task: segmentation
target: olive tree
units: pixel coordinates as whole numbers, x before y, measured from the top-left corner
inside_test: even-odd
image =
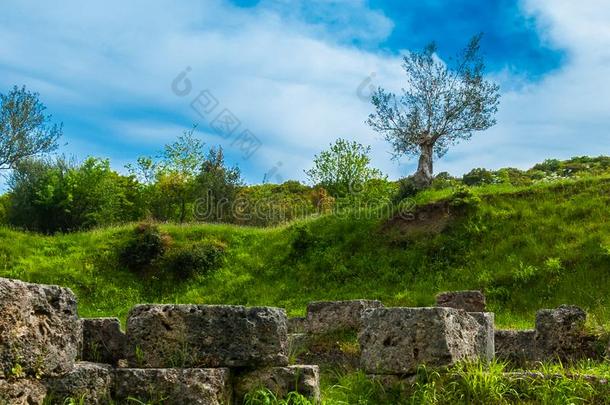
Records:
[[[366,122],[376,131],[382,134],[392,145],[395,159],[404,155],[411,156],[419,156],[418,168],[413,177],[416,187],[421,188],[429,186],[433,178],[433,156],[442,157],[451,145],[470,138],[475,131],[482,131],[494,125],[496,121],[494,117],[499,105],[499,86],[484,78],[484,63],[480,53],[480,45],[481,35],[476,35],[470,41],[461,54],[445,63],[437,57],[435,43],[428,44],[421,52],[411,52],[403,58],[403,67],[407,77],[407,86],[400,97],[381,88],[373,93],[372,100],[375,109]]]
[[[57,141],[62,133],[62,124],[51,124],[51,115],[45,115],[45,107],[39,99],[39,94],[27,91],[25,87],[20,88],[16,86],[7,94],[0,94],[0,170],[13,168],[17,163],[26,158],[53,151],[57,148]]]

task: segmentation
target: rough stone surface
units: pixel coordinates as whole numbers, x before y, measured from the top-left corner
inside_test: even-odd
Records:
[[[56,286],[32,284],[10,279],[0,278],[0,371],[9,376],[13,367],[18,364],[27,376],[43,376],[63,374],[71,370],[78,354],[82,334],[80,322],[77,315],[77,300],[71,290]]]
[[[364,310],[383,307],[383,305],[380,301],[372,300],[353,300],[347,301],[312,302],[308,304],[306,322],[307,332],[317,334],[323,334],[346,330],[350,330],[359,331],[362,324],[361,317]]]
[[[425,364],[434,367],[449,366],[460,360],[477,358],[477,338],[480,328],[478,322],[465,311],[449,308],[432,307],[434,308],[382,308],[366,310],[363,315],[364,328],[359,337],[361,349],[361,365],[367,374],[414,374],[420,364]]]
[[[171,305],[138,305],[130,311],[127,322],[128,350],[128,360],[133,367],[246,367],[279,366],[287,365],[287,334],[286,315],[283,309],[263,307],[248,308],[240,306]]]
[[[535,330],[495,330],[495,354],[498,359],[508,361],[515,365],[524,365],[535,360],[535,338],[536,334]]]
[[[444,292],[437,295],[436,300],[437,306],[442,307],[448,307],[458,309],[462,309],[468,312],[486,312],[486,303],[485,296],[480,291],[472,290],[470,291],[462,291]]]
[[[295,391],[317,403],[320,399],[319,370],[318,366],[312,365],[297,365],[297,366],[265,368],[247,372],[236,377],[234,385],[234,391],[236,402],[241,404],[245,395],[258,389],[265,388],[271,391],[279,398],[284,398],[290,392]]]
[[[307,325],[306,318],[304,317],[296,317],[292,318],[288,318],[288,333],[292,334],[299,333],[305,333],[307,330]]]
[[[125,358],[126,342],[126,335],[120,330],[120,321],[116,318],[91,318],[82,320],[83,328],[83,345],[82,360],[116,365],[119,360]]]
[[[492,361],[494,357],[495,348],[494,337],[494,320],[495,318],[494,313],[486,312],[472,312],[468,314],[473,317],[479,323],[479,330],[476,339],[476,352],[481,360]]]
[[[85,404],[105,404],[110,402],[111,394],[113,387],[113,381],[114,371],[110,365],[85,362],[77,362],[73,370],[64,376],[56,377],[52,377],[45,380],[49,397],[53,399],[54,403],[64,404],[65,398],[82,399]]]
[[[43,404],[46,394],[46,388],[39,380],[33,379],[22,379],[4,380],[0,379],[0,405],[26,405]]]
[[[126,369],[115,369],[115,392],[114,399],[120,403],[130,398],[134,398],[144,403],[162,403],[166,405],[226,405],[232,403],[232,390],[230,370],[226,368],[202,369],[193,368],[187,369]]]
[[[563,305],[555,309],[543,309],[538,311],[536,315],[536,353],[539,360],[572,360],[584,357],[583,348],[583,340],[585,340],[584,324],[586,320],[586,313],[580,308],[576,306],[571,306]]]

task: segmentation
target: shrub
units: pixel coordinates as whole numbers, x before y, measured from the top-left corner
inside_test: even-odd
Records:
[[[477,206],[481,201],[479,197],[474,194],[472,190],[468,187],[461,185],[456,187],[450,198],[449,205],[453,207],[462,208],[473,208]]]
[[[416,195],[420,190],[420,189],[415,183],[412,176],[408,176],[410,177],[403,178],[398,181],[398,190],[393,200],[397,203],[405,199],[410,198]]]
[[[463,181],[465,185],[471,186],[475,185],[492,184],[498,182],[493,172],[483,168],[476,168],[463,175]]]
[[[169,244],[169,237],[161,232],[158,226],[150,223],[143,223],[136,226],[131,237],[123,247],[120,254],[120,263],[132,271],[141,271],[152,264],[154,261],[163,256]]]
[[[293,231],[293,235],[291,245],[292,249],[290,254],[295,258],[301,257],[307,253],[315,244],[315,239],[313,234],[309,228],[304,225],[300,224],[294,226]]]
[[[195,275],[206,275],[220,267],[224,260],[226,246],[216,241],[206,241],[206,242],[195,244],[191,244],[174,248],[169,251],[164,259],[164,267],[167,272],[177,279],[181,280],[185,280]]]
[[[433,179],[432,184],[432,188],[437,190],[451,187],[455,187],[456,185],[460,184],[460,180],[452,176],[447,172],[441,172]]]

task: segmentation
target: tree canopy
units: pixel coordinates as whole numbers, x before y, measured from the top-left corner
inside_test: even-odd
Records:
[[[376,111],[370,115],[367,122],[374,130],[384,135],[393,147],[395,157],[405,156],[419,156],[419,165],[414,177],[416,184],[421,187],[429,186],[433,177],[433,156],[442,157],[451,145],[470,138],[474,132],[487,129],[496,123],[494,116],[498,109],[499,101],[499,86],[484,78],[484,63],[480,51],[481,35],[476,35],[470,41],[461,54],[445,63],[436,54],[437,48],[435,43],[431,43],[420,52],[411,52],[403,58],[403,68],[407,77],[407,86],[399,97],[392,93],[380,88],[372,95],[372,103]]]

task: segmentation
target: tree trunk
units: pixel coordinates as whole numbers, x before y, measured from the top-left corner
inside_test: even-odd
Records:
[[[420,156],[417,170],[413,177],[415,183],[418,188],[426,188],[430,186],[432,182],[433,178],[433,143],[425,143],[420,145]]]

